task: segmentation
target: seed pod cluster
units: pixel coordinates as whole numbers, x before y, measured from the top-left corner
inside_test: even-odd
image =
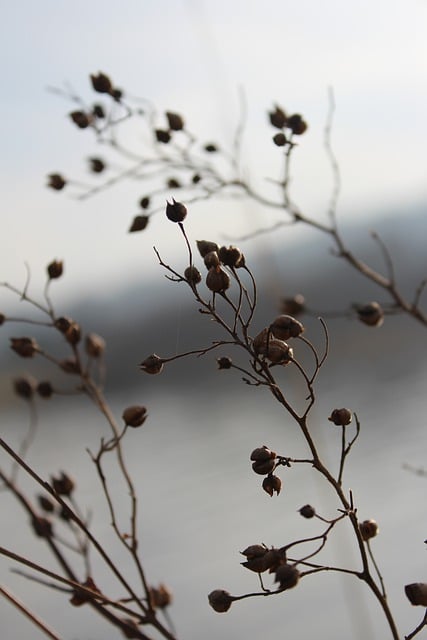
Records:
[[[263,356],[269,360],[274,364],[282,364],[284,365],[289,363],[293,357],[293,350],[287,343],[282,340],[275,338],[273,333],[269,328],[265,328],[254,338],[252,345],[254,350],[257,355]]]
[[[32,358],[39,351],[39,347],[37,343],[33,338],[25,337],[21,337],[17,338],[10,338],[11,345],[11,349],[21,357],[26,358]]]
[[[300,573],[295,565],[287,564],[283,564],[276,570],[275,575],[275,582],[279,584],[279,589],[284,590],[289,589],[295,587],[298,583],[300,577]]]
[[[286,553],[284,549],[278,549],[273,547],[269,549],[264,545],[254,544],[256,545],[251,545],[240,553],[246,557],[246,561],[241,563],[241,565],[250,570],[257,573],[262,573],[266,571],[270,573],[276,572],[280,566],[286,563]]]
[[[281,133],[275,135],[273,138],[274,143],[278,146],[283,146],[288,143],[291,144],[287,139],[284,133],[285,130],[289,130],[292,135],[302,135],[307,130],[308,126],[306,122],[300,114],[296,113],[288,116],[284,110],[276,104],[273,111],[269,112],[269,120],[271,125],[277,129],[281,129]]]

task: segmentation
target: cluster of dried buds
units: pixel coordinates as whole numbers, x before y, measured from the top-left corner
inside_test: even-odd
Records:
[[[286,145],[292,145],[292,135],[302,135],[307,130],[308,125],[300,114],[287,115],[283,109],[276,105],[274,111],[269,112],[269,120],[272,126],[281,131],[273,136],[273,140],[276,146],[282,147]]]
[[[262,488],[272,497],[275,492],[279,496],[281,489],[282,483],[280,478],[273,473],[280,461],[278,461],[276,453],[268,448],[268,447],[264,445],[253,450],[250,456],[250,460],[252,461],[252,468],[255,473],[266,476],[263,481]]]
[[[60,506],[51,498],[44,494],[39,494],[37,498],[38,503],[44,514],[41,516],[35,516],[32,521],[33,530],[38,537],[43,537],[47,538],[53,536],[53,526],[51,516],[56,516],[65,521],[69,521],[70,517],[70,510],[65,506]],[[62,471],[59,475],[51,477],[51,486],[54,492],[61,498],[70,498],[74,492],[75,486],[75,480],[68,474]]]
[[[246,568],[259,574],[267,572],[275,576],[274,582],[279,584],[278,589],[283,590],[293,588],[299,582],[300,573],[295,565],[287,562],[286,553],[285,548],[268,548],[264,545],[255,544],[248,547],[241,553],[246,557],[246,561],[240,564]]]
[[[293,350],[286,341],[292,338],[296,338],[302,334],[304,330],[303,324],[293,317],[288,315],[279,315],[269,327],[263,329],[254,339],[252,345],[256,355],[264,357],[273,364],[278,364],[285,365],[292,361],[293,357]]]

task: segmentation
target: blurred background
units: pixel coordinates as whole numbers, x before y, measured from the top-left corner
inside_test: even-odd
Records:
[[[70,88],[86,100],[94,100],[88,74],[104,71],[128,95],[150,100],[160,109],[181,112],[192,133],[228,149],[242,116],[240,94],[245,94],[246,124],[242,142],[242,169],[262,189],[280,174],[279,151],[272,143],[268,113],[277,103],[287,110],[302,113],[310,126],[294,155],[291,196],[306,215],[325,222],[334,180],[324,146],[324,130],[329,107],[328,92],[332,86],[336,104],[331,140],[340,168],[342,184],[337,213],[344,239],[356,254],[383,270],[383,259],[369,232],[375,228],[393,255],[399,284],[410,300],[427,271],[426,218],[427,3],[423,0],[361,2],[175,0],[73,3],[23,1],[15,4],[2,2],[1,47],[2,84],[2,232],[0,236],[0,281],[24,287],[27,263],[31,271],[30,294],[41,299],[47,264],[55,258],[65,260],[65,276],[50,288],[57,313],[70,316],[107,339],[107,391],[117,416],[130,403],[144,403],[151,414],[144,428],[129,434],[128,456],[142,496],[142,549],[152,582],[167,581],[176,595],[172,613],[180,638],[253,637],[268,632],[308,638],[307,609],[311,612],[319,634],[333,638],[388,637],[380,611],[361,585],[332,574],[313,577],[285,596],[237,603],[226,616],[212,614],[205,595],[217,586],[238,593],[257,589],[256,577],[239,566],[241,549],[256,543],[279,546],[298,536],[312,535],[317,528],[296,512],[307,501],[328,518],[337,507],[326,489],[304,469],[286,470],[282,495],[270,501],[249,466],[250,450],[265,443],[284,455],[297,456],[304,448],[292,423],[261,390],[247,387],[231,372],[217,372],[214,357],[175,363],[153,380],[139,373],[136,364],[153,351],[166,356],[212,341],[211,327],[183,287],[166,281],[152,249],[155,244],[169,264],[183,265],[186,251],[178,230],[158,214],[141,234],[127,234],[145,185],[131,180],[79,202],[78,189],[48,190],[46,176],[56,171],[85,183],[89,156],[103,155],[89,131],[76,129],[68,115],[76,106],[51,90]],[[410,319],[391,316],[380,329],[370,329],[353,318],[329,318],[330,356],[318,383],[313,428],[326,458],[334,465],[340,440],[327,418],[334,407],[347,406],[359,414],[363,432],[350,460],[345,485],[353,489],[362,517],[378,519],[382,533],[374,542],[401,633],[408,633],[421,618],[402,593],[405,583],[425,580],[425,479],[403,469],[425,465],[425,330]],[[310,307],[326,314],[384,296],[332,255],[330,240],[307,228],[287,228],[239,243],[258,281],[260,300],[254,331],[276,317],[281,297],[303,292]],[[108,517],[86,448],[95,449],[105,428],[96,411],[79,399],[41,403],[38,435],[28,457],[45,477],[63,468],[78,478],[81,504],[94,510],[94,528],[115,550]],[[282,219],[252,203],[234,199],[196,204],[185,223],[190,240],[206,239],[224,243]],[[63,595],[43,590],[10,572],[10,562],[1,558],[2,580],[66,638],[115,638],[115,633],[84,610],[64,606]],[[12,394],[11,378],[24,372],[46,379],[52,371],[44,363],[18,360],[8,349],[8,337],[29,333],[21,326],[2,326],[0,389],[2,436],[19,444],[29,427],[24,403]],[[2,545],[52,564],[39,541],[33,541],[21,511],[3,492]],[[1,616],[9,640],[43,637],[5,601],[0,601]],[[349,532],[342,532],[326,557],[331,563],[353,566]],[[0,289],[0,312],[29,318],[30,310],[4,288]],[[322,333],[316,319],[307,317],[307,336],[322,348]],[[126,133],[134,149],[144,148],[144,135],[137,125]],[[106,591],[116,589],[100,568],[98,580]],[[36,335],[50,349],[48,332]]]

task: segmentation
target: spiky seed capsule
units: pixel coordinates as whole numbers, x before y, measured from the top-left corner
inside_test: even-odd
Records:
[[[187,267],[184,272],[184,276],[186,280],[194,285],[198,284],[202,281],[202,276],[198,269],[194,266],[193,265],[188,267]]]
[[[184,129],[184,122],[183,118],[179,114],[172,112],[166,112],[166,117],[168,121],[169,128],[174,131],[179,131],[183,129]]]
[[[202,258],[204,258],[208,253],[213,251],[218,253],[219,249],[218,245],[216,243],[208,241],[202,240],[200,241],[196,241],[197,247]]]
[[[97,174],[101,173],[105,170],[106,166],[105,162],[101,159],[97,157],[91,157],[93,158],[89,158],[89,167],[91,172]]]
[[[53,488],[57,494],[66,496],[70,496],[74,490],[75,484],[74,480],[70,476],[64,472],[61,472],[60,476],[51,478],[51,481]]]
[[[308,504],[306,505],[305,505],[299,509],[299,512],[301,516],[307,519],[313,518],[316,515],[315,508]]]
[[[105,74],[99,71],[98,74],[91,74],[90,77],[92,86],[95,91],[99,93],[111,93],[113,89],[112,83],[109,77]]]
[[[31,399],[33,396],[35,388],[35,383],[33,379],[29,377],[22,377],[14,380],[13,383],[14,392],[20,397],[26,399]]]
[[[60,277],[63,273],[63,261],[53,260],[47,267],[47,271],[49,279],[56,279]]]
[[[169,220],[175,223],[182,223],[186,217],[187,213],[187,209],[183,203],[175,201],[172,197],[172,203],[167,201],[166,210],[166,215]]]
[[[137,232],[140,231],[144,230],[147,226],[149,221],[149,217],[148,216],[144,216],[138,215],[139,216],[135,216],[129,229],[129,233]]]
[[[122,418],[127,426],[135,428],[140,426],[146,421],[147,415],[147,410],[145,406],[135,405],[126,408],[122,414]]]
[[[104,354],[105,348],[105,340],[100,336],[94,333],[89,333],[85,339],[85,348],[86,354],[93,358],[98,358]]]
[[[43,381],[38,383],[36,390],[39,396],[46,399],[51,397],[54,392],[53,388],[50,382],[46,381]]]
[[[91,115],[79,110],[78,111],[74,111],[69,114],[70,117],[73,122],[78,128],[83,129],[88,128],[91,123],[92,118]]]
[[[169,131],[160,129],[156,129],[155,131],[155,135],[158,142],[165,144],[169,143],[171,139],[171,135]]]
[[[230,369],[232,366],[232,362],[231,358],[227,357],[224,356],[217,359],[218,368],[221,370],[222,369]]]
[[[269,118],[271,125],[279,129],[283,129],[286,125],[287,121],[287,117],[284,111],[280,107],[276,105],[275,110],[269,113]]]
[[[208,600],[211,607],[217,612],[227,612],[230,608],[233,601],[233,598],[230,593],[222,589],[218,589],[211,592],[208,596]]]
[[[287,142],[287,138],[283,132],[281,132],[276,134],[272,137],[274,144],[279,147],[281,147],[285,146]]]
[[[215,251],[209,251],[204,257],[204,263],[207,269],[209,269],[213,267],[215,268],[219,266],[220,264],[220,259],[218,253]]]
[[[411,604],[415,606],[419,605],[422,606],[427,607],[427,583],[412,583],[404,587],[405,593]]]
[[[145,372],[153,375],[158,374],[162,371],[163,367],[163,362],[161,358],[155,354],[149,356],[139,365],[141,370],[145,371]]]
[[[19,338],[11,338],[11,349],[17,353],[20,356],[24,358],[32,358],[36,354],[39,349],[37,342],[32,338],[24,337]]]
[[[301,135],[307,130],[308,126],[300,114],[293,114],[287,118],[287,125],[286,123],[287,128],[291,129],[292,133],[296,135]]]
[[[299,581],[300,573],[297,568],[293,565],[287,564],[283,564],[279,566],[275,573],[275,582],[279,583],[279,589],[289,589],[295,587]]]
[[[244,257],[241,251],[238,247],[232,246],[227,247],[221,246],[218,252],[219,257],[222,263],[227,266],[234,268],[238,268],[244,266]]]
[[[218,293],[222,293],[230,287],[230,278],[226,272],[218,266],[219,267],[211,267],[208,272],[206,278],[206,287],[213,292]]]
[[[282,483],[281,479],[277,476],[273,474],[269,474],[269,475],[265,477],[262,483],[262,487],[266,493],[272,497],[275,492],[279,496],[281,489]]]
[[[366,520],[360,523],[359,524],[359,529],[363,540],[366,541],[376,536],[379,532],[379,527],[376,521],[372,519]]]
[[[55,190],[59,191],[63,189],[67,183],[65,179],[62,175],[57,173],[53,173],[53,174],[48,175],[48,184],[47,186],[52,189]]]
[[[356,307],[356,312],[357,310],[359,320],[368,326],[379,327],[383,324],[384,318],[384,312],[381,306],[376,302],[371,302],[365,305]]]
[[[289,315],[279,315],[273,322],[270,326],[270,330],[271,330],[275,338],[282,340],[287,340],[291,338],[296,338],[304,332],[304,327],[301,322],[300,322],[293,317]]]
[[[351,411],[345,408],[339,409],[334,409],[328,419],[328,420],[332,422],[337,426],[346,426],[351,423],[352,419],[352,415]]]

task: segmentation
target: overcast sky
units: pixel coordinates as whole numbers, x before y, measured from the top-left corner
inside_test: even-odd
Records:
[[[169,247],[175,231],[159,220],[142,236],[130,236],[125,232],[132,217],[138,212],[137,199],[143,187],[115,190],[81,204],[65,192],[57,193],[45,188],[46,174],[56,170],[69,174],[84,166],[85,159],[96,151],[88,131],[76,130],[66,116],[73,106],[46,89],[68,82],[85,97],[91,96],[88,75],[102,69],[129,93],[151,99],[161,108],[182,111],[192,131],[211,132],[224,140],[231,136],[239,116],[238,89],[243,87],[248,107],[245,159],[251,172],[263,178],[276,163],[275,149],[268,146],[272,133],[265,114],[275,102],[304,115],[310,125],[295,162],[295,197],[304,209],[312,215],[324,215],[331,187],[330,167],[325,159],[322,140],[328,107],[327,90],[332,85],[337,105],[332,138],[341,169],[343,186],[339,210],[341,216],[372,214],[375,210],[405,210],[410,204],[426,202],[427,82],[427,0],[123,0],[62,1],[46,0],[1,1],[0,51],[2,87],[1,118],[2,228],[0,238],[0,280],[24,281],[24,260],[29,262],[35,279],[53,257],[66,260],[68,287],[96,288],[103,281],[117,282],[134,268],[148,273],[158,268],[150,250],[153,244]],[[218,207],[214,207],[216,216],[194,216],[187,227],[194,238],[211,235],[224,228]],[[236,219],[239,225],[245,216],[242,209]]]

